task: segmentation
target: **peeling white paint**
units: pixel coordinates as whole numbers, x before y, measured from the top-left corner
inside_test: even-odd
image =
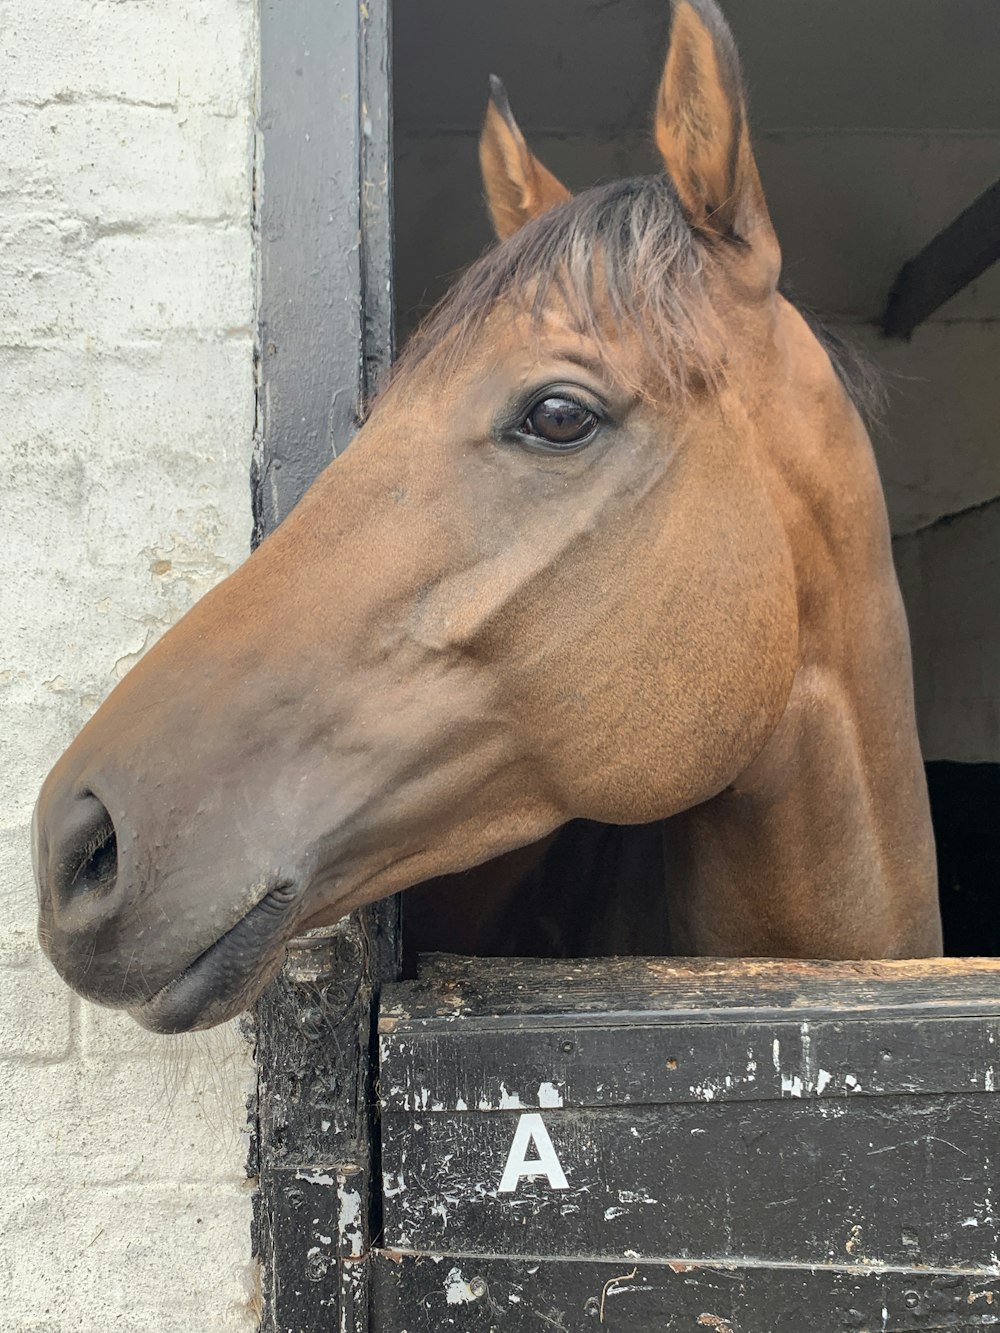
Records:
[[[353,1258],[359,1258],[363,1252],[363,1236],[361,1222],[362,1199],[359,1191],[349,1188],[341,1182],[338,1186],[338,1230],[346,1255]]]
[[[402,1172],[401,1171],[394,1174],[383,1173],[383,1193],[386,1198],[394,1198],[405,1191],[405,1184]]]
[[[538,1090],[538,1105],[543,1108],[561,1108],[564,1104],[563,1095],[553,1082],[540,1082]]]
[[[501,1082],[500,1089],[499,1109],[503,1110],[508,1109],[523,1109],[523,1104],[518,1093],[511,1093],[506,1089],[505,1085]]]
[[[295,1179],[303,1181],[308,1183],[330,1187],[336,1185],[335,1179],[327,1173],[319,1171],[301,1170],[296,1170]]]
[[[450,1306],[457,1306],[475,1303],[477,1299],[458,1267],[453,1267],[448,1273],[445,1282],[446,1303]]]

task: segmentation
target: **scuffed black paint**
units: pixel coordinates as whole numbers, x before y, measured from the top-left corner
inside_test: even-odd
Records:
[[[291,7],[267,0],[261,6],[261,94],[254,187],[258,255],[257,404],[256,444],[251,473],[254,547],[287,516],[319,471],[347,446],[392,357],[389,45],[389,0],[307,0]],[[262,1333],[367,1333],[371,1234],[379,1226],[378,1195],[371,1183],[378,1166],[375,1126],[374,1016],[378,982],[398,975],[398,907],[391,900],[292,947],[282,976],[259,1003],[254,1020],[258,1077],[248,1172],[257,1180],[252,1249],[261,1265]]]

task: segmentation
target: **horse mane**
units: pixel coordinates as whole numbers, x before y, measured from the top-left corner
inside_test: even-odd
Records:
[[[432,348],[450,338],[455,357],[480,329],[497,303],[503,298],[523,299],[533,319],[540,320],[553,290],[560,297],[575,327],[600,347],[606,339],[608,313],[615,325],[637,331],[671,395],[685,394],[699,384],[718,382],[724,371],[725,347],[720,325],[706,294],[703,276],[711,244],[698,236],[690,225],[668,175],[628,178],[586,190],[535,218],[472,264],[421,324],[406,345],[395,372],[400,375],[421,362]],[[828,355],[848,395],[863,416],[877,416],[883,397],[879,374],[855,348],[825,328],[812,312],[795,303]]]
[[[883,419],[888,406],[889,394],[883,372],[855,342],[828,327],[814,310],[794,298],[782,283],[781,292],[797,309],[814,335],[828,355],[834,370],[852,403],[869,427],[877,426]]]

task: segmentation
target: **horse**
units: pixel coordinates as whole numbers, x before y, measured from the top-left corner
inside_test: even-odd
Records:
[[[753,155],[737,50],[714,0],[672,0],[670,37],[652,125],[664,172],[571,194],[529,149],[499,81],[492,82],[480,147],[484,189],[499,243],[469,269],[412,340],[348,452],[321,474],[295,510],[240,568],[197,603],[124,678],[51,771],[37,803],[33,840],[42,945],[69,986],[162,1032],[213,1025],[247,1007],[277,973],[291,938],[403,889],[412,936],[473,952],[638,952],[857,959],[930,956],[941,952],[932,831],[915,724],[907,627],[893,568],[885,506],[867,431],[831,352],[779,287],[780,252]]]

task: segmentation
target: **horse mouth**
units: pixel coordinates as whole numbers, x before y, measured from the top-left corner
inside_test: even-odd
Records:
[[[232,1017],[248,1007],[280,969],[293,915],[290,910],[300,895],[292,882],[281,882],[232,927],[147,1000],[129,1008],[130,1015],[147,1029],[167,1035],[213,1026]]]

